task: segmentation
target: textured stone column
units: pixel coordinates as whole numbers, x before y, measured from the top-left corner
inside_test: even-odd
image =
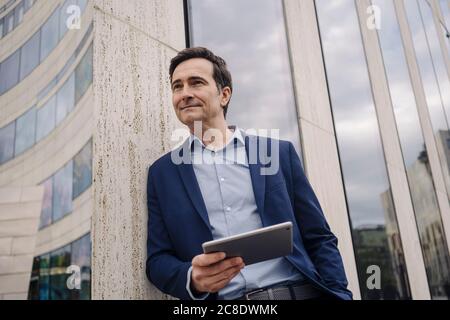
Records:
[[[148,166],[164,153],[170,150],[170,138],[177,121],[171,103],[168,70],[170,59],[185,46],[183,2],[178,0],[94,0],[94,146],[93,173],[94,205],[92,233],[93,250],[92,263],[92,299],[159,299],[168,298],[151,286],[145,275],[147,227],[146,189]]]

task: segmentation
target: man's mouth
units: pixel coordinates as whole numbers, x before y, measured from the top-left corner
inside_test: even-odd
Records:
[[[184,110],[190,108],[196,107],[200,107],[200,105],[196,104],[194,105],[188,105],[180,108],[180,110]]]

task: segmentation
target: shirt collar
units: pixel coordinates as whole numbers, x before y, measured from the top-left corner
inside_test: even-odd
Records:
[[[234,143],[239,146],[245,146],[245,141],[242,134],[241,130],[236,126],[229,126],[228,128],[233,131],[233,133],[232,137],[226,146],[222,147],[224,149],[228,147],[230,143]],[[201,146],[207,149],[207,147],[204,144],[198,137],[191,133],[189,139],[189,145],[192,151],[193,147],[193,143],[197,143]],[[215,150],[218,151],[223,150],[221,149],[219,150]],[[212,151],[213,150],[209,149],[208,150]]]

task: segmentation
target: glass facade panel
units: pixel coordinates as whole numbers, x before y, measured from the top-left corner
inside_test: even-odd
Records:
[[[334,1],[332,6],[328,0],[316,0],[316,6],[332,108],[349,214],[351,222],[353,242],[362,298],[367,299],[410,299],[411,297],[402,247],[384,157],[376,114],[355,5],[353,0]],[[372,264],[381,268],[381,288],[369,290],[366,282],[369,276],[367,270]]]
[[[39,57],[40,35],[40,31],[37,31],[25,44],[22,48],[21,51],[20,74],[20,79],[22,80],[27,76],[38,66],[39,62]]]
[[[39,141],[48,135],[55,127],[56,102],[56,95],[53,95],[48,101],[45,105],[38,109],[37,114],[37,124],[36,137],[36,141]]]
[[[49,300],[50,298],[50,254],[45,254],[41,256],[40,255],[39,260],[40,264],[39,268],[39,292],[40,300]]]
[[[44,194],[41,213],[39,229],[41,229],[45,227],[50,225],[52,223],[52,219],[53,197],[53,177],[51,177],[45,181],[42,185],[44,186]]]
[[[383,13],[382,26],[378,32],[396,120],[401,145],[417,224],[432,298],[450,298],[450,292],[446,292],[450,287],[450,260],[439,208],[431,174],[431,170],[419,119],[416,102],[402,45],[400,30],[396,17],[394,6],[391,0],[373,0],[373,4],[377,5]],[[433,237],[426,237],[429,233]]]
[[[53,192],[53,212],[52,221],[53,223],[60,219],[72,211],[72,189],[73,167],[73,161],[71,161],[67,164],[54,175]]]
[[[73,5],[77,5],[77,0],[66,0],[62,6],[60,12],[60,38],[61,38],[66,34],[69,29],[67,27],[67,21],[71,14],[72,14],[71,10],[69,14],[67,11],[68,8]]]
[[[14,29],[14,10],[12,10],[5,18],[5,30],[4,35],[6,35]]]
[[[75,70],[75,104],[77,104],[80,99],[84,94],[92,82],[92,72],[93,68],[92,64],[93,60],[93,48],[91,44],[90,46]]]
[[[15,122],[13,122],[2,128],[0,128],[0,164],[2,164],[8,161],[13,158],[14,152],[14,144],[15,126]]]
[[[72,297],[70,298],[73,300],[90,300],[91,281],[90,277],[91,273],[91,246],[90,235],[88,234],[83,237],[72,244],[71,264],[75,265],[80,267],[81,277],[80,290],[71,290]]]
[[[3,36],[4,22],[4,19],[0,19],[0,40]]]
[[[59,90],[57,94],[56,122],[57,125],[73,110],[75,101],[75,76],[73,72],[72,75],[68,78],[64,84]]]
[[[10,89],[18,83],[19,79],[19,73],[20,53],[20,49],[11,55],[1,63],[0,72],[0,95],[1,95]]]
[[[73,188],[73,196],[74,200],[77,197],[91,185],[92,181],[92,140],[90,140],[83,148],[74,158]]]
[[[40,59],[41,63],[51,52],[57,45],[59,40],[59,11],[57,8],[50,17],[42,27],[41,30],[41,42]]]
[[[67,282],[67,278],[71,275],[66,273],[66,269],[71,265],[71,247],[72,246],[68,245],[58,250],[54,251],[50,254],[50,300],[69,300],[71,296],[70,290],[68,289]]]
[[[24,5],[22,1],[15,9],[14,11],[15,17],[15,21],[14,19],[15,26],[13,27],[16,27],[22,22],[24,14]]]
[[[36,109],[37,108],[33,107],[23,115],[17,119],[16,124],[15,152],[15,156],[19,155],[31,147],[35,143],[36,123]]]
[[[39,300],[40,297],[39,292],[39,279],[40,261],[40,257],[35,257],[33,260],[32,271],[30,279],[30,283],[28,293],[28,300]]]
[[[426,33],[418,4],[415,0],[410,1],[404,1],[407,16],[413,39],[413,43],[425,93],[429,114],[435,137],[441,163],[445,175],[448,177],[449,173],[449,158],[446,156],[448,148],[445,142],[450,136],[448,123],[450,115],[445,108],[443,101],[439,84],[435,64],[433,57],[438,55],[430,53],[437,48],[429,47],[429,40]],[[446,179],[447,185],[447,189],[450,193],[450,179]]]
[[[205,46],[226,60],[233,79],[234,92],[229,107],[227,118],[229,124],[234,124],[244,129],[280,129],[280,138],[292,141],[300,154],[299,132],[287,43],[282,1],[278,0],[236,0],[220,1],[196,0],[189,2],[190,39],[192,46]]]

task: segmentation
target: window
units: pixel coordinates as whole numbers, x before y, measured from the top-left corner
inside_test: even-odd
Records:
[[[50,17],[42,27],[41,30],[41,42],[40,59],[41,63],[51,52],[57,45],[59,40],[59,11],[57,8]]]
[[[345,0],[329,4],[329,0],[315,0],[332,109],[349,215],[351,222],[353,242],[362,298],[367,299],[410,299],[411,296],[402,246],[385,162],[376,113],[355,4],[354,0]],[[366,284],[367,276],[367,268],[374,264],[381,268],[381,289],[369,290]]]
[[[10,89],[18,83],[19,79],[19,69],[20,53],[20,49],[11,55],[1,63],[0,72],[0,95],[4,93]]]
[[[44,186],[44,194],[41,212],[39,229],[41,229],[51,224],[52,223],[53,191],[53,177],[51,177],[45,181],[42,185]]]
[[[73,110],[75,101],[75,76],[73,72],[72,75],[68,78],[64,84],[59,90],[57,94],[56,122],[57,126],[67,115],[67,114]]]
[[[79,239],[61,248],[34,258],[30,281],[28,299],[33,300],[86,300],[90,299],[91,281],[90,282],[91,272],[91,247],[90,234],[88,233]],[[80,289],[69,289],[67,285],[67,281],[70,275],[66,271],[71,264],[80,267],[81,275]]]
[[[14,10],[12,10],[5,18],[5,30],[4,35],[6,35],[14,29]]]
[[[27,76],[38,66],[39,62],[39,53],[40,35],[40,31],[37,31],[24,45],[21,50],[20,76],[20,80],[24,79]]]
[[[68,30],[67,25],[67,21],[71,14],[72,13],[68,13],[67,10],[69,7],[73,5],[77,5],[77,0],[66,0],[62,6],[60,12],[60,38],[61,38],[65,35]]]
[[[74,158],[73,188],[73,196],[74,200],[77,197],[91,185],[92,181],[92,140],[90,140],[83,148]]]
[[[14,150],[14,140],[15,126],[15,122],[12,122],[6,126],[2,128],[0,128],[0,164],[2,164],[8,161],[13,158]]]
[[[58,250],[54,251],[50,254],[50,273],[51,277],[50,282],[50,300],[70,300],[70,291],[66,283],[69,276],[66,272],[67,267],[71,266],[71,249],[70,244]]]
[[[25,12],[26,12],[34,5],[35,1],[36,0],[24,0],[24,4]]]
[[[36,117],[36,109],[37,108],[33,107],[23,115],[17,119],[16,124],[15,154],[16,157],[31,147],[35,142]]]
[[[93,49],[92,45],[91,45],[76,68],[75,71],[75,104],[77,104],[80,99],[84,94],[92,82],[92,69]]]
[[[37,120],[36,141],[38,142],[50,133],[55,127],[56,100],[56,94],[49,99],[45,105],[38,109],[37,116]]]
[[[91,265],[91,245],[90,236],[91,235],[87,234],[80,239],[72,243],[71,262],[72,265],[80,266],[81,276],[81,283],[80,290],[71,290],[71,300],[89,300],[91,287],[90,283]]]
[[[3,36],[4,22],[4,21],[3,19],[0,19],[0,40]]]
[[[72,185],[73,173],[73,161],[71,161],[67,164],[54,175],[53,186],[53,212],[52,221],[53,223],[59,220],[65,216],[72,211],[72,191],[73,183]]]
[[[22,22],[24,14],[24,7],[23,0],[15,9],[14,11],[15,15],[14,28],[16,27]]]
[[[229,123],[235,124],[242,128],[251,128],[280,129],[280,138],[292,141],[296,149],[300,153],[300,141],[296,105],[294,96],[282,1],[274,0],[232,0],[220,1],[190,0],[189,5],[189,32],[192,46],[204,46],[225,59],[232,75],[234,87],[239,89],[233,92],[227,116]],[[220,42],[216,36],[221,33]],[[274,113],[274,105],[277,111]]]
[[[88,3],[88,0],[78,0],[78,5],[80,6],[81,12],[82,13],[83,13]]]

